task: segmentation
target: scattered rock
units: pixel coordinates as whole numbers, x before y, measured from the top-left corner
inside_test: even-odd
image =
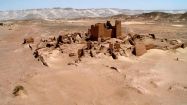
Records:
[[[87,48],[88,50],[92,49],[93,46],[91,41],[88,41],[87,44]]]
[[[120,71],[115,67],[110,67],[110,69],[114,70],[118,72]]]
[[[187,87],[182,85],[183,84],[175,83],[177,84],[173,84],[168,87],[168,91],[175,91],[176,90],[187,91]]]
[[[118,42],[114,44],[114,48],[118,53],[121,47],[120,46],[120,42],[119,44]]]
[[[24,91],[24,87],[20,85],[19,85],[15,87],[12,94],[15,96],[19,96],[22,90],[23,91]]]
[[[30,37],[29,38],[25,38],[23,44],[27,44],[34,43],[34,38]]]
[[[54,36],[50,36],[52,37],[49,37],[49,41],[51,42],[56,41],[56,38]]]
[[[77,64],[73,63],[69,62],[71,63],[66,64],[68,65],[72,65],[79,66]]]
[[[134,49],[134,46],[130,46],[132,47],[127,47],[124,51],[126,57],[128,57],[132,55],[134,53],[132,53]]]
[[[89,53],[91,57],[95,57],[96,55],[97,54],[101,52],[99,50],[98,52],[94,50],[90,50],[90,53]]]
[[[107,48],[105,46],[101,45],[99,49],[101,53],[102,52],[106,52],[107,50]]]
[[[33,49],[31,45],[29,43],[29,48],[32,50]]]
[[[109,50],[113,50],[114,49],[114,45],[111,43],[109,43]]]
[[[57,41],[55,47],[56,48],[60,47],[60,43],[61,45],[63,43],[62,36],[60,34],[57,39]]]
[[[39,50],[35,50],[33,54],[36,59],[37,57],[38,61],[41,61],[43,65],[48,66],[48,65],[45,61],[43,57],[43,56],[40,55],[38,51]]]
[[[35,58],[38,58],[39,57],[39,53],[38,50],[35,50],[33,54]]]
[[[74,53],[70,53],[69,56],[70,57],[76,56],[76,54]]]
[[[82,58],[80,57],[84,56],[84,49],[78,49],[78,58]]]
[[[166,41],[164,39],[160,39],[161,43],[162,42]]]
[[[121,56],[125,56],[125,50],[121,49],[120,51],[119,49],[119,53]]]
[[[181,48],[186,48],[187,46],[187,42],[184,42],[181,46]]]
[[[174,45],[169,48],[171,49],[183,48],[185,46],[181,43]]]
[[[78,63],[82,60],[81,59],[77,59],[73,62]]]
[[[47,43],[46,46],[47,47],[49,48],[55,45],[53,44]]]
[[[51,50],[51,55],[52,53],[51,49],[52,50],[56,49],[61,51],[63,53],[62,49],[60,48],[67,48],[68,44],[76,45],[78,50],[77,53],[69,53],[69,57],[78,56],[78,61],[74,61],[78,63],[81,59],[80,58],[84,56],[87,57],[87,55],[93,57],[97,57],[97,53],[99,56],[99,53],[110,56],[114,59],[118,59],[118,55],[125,56],[123,55],[129,56],[133,54],[137,56],[140,56],[147,52],[147,50],[156,48],[161,49],[175,49],[179,47],[185,48],[185,44],[183,43],[179,40],[170,40],[160,39],[156,38],[154,34],[145,35],[133,34],[129,34],[129,35],[125,37],[115,38],[105,38],[99,37],[98,40],[100,41],[90,41],[86,40],[89,35],[90,34],[87,34],[83,37],[81,33],[72,33],[74,34],[59,35],[57,38],[53,37],[47,37],[47,39],[41,40],[37,46],[36,44],[36,49],[33,54],[35,58],[36,58],[44,64],[42,65],[48,66],[48,65],[45,61],[42,55],[49,54],[47,51]],[[24,39],[23,45],[24,44],[29,43],[34,43],[34,39],[32,37]],[[29,44],[29,48],[32,50],[33,49],[31,45]],[[151,43],[145,45],[143,42],[145,41],[145,43]],[[83,45],[85,46],[79,49],[78,48]],[[46,53],[44,52],[38,52],[41,51],[46,51]],[[65,49],[64,52],[68,54]],[[68,63],[68,65],[73,65],[70,63]],[[163,42],[161,44],[160,40],[161,41]],[[43,49],[44,50],[39,50],[39,49]],[[69,51],[69,47],[68,49],[67,51]],[[112,68],[110,69],[114,69],[116,68]],[[71,47],[70,49],[73,47],[69,46]]]
[[[63,43],[62,36],[60,34],[57,39],[57,43],[60,44],[58,43]]]
[[[112,51],[111,55],[113,59],[118,59],[117,55],[113,52]]]
[[[44,56],[39,55],[38,60],[41,61],[44,66],[48,66],[48,65],[45,61],[43,57]]]
[[[176,45],[180,43],[181,43],[181,41],[175,40],[171,40],[169,43],[172,45]]]
[[[135,43],[132,39],[128,39],[128,40],[131,45],[135,45]]]
[[[133,35],[132,39],[134,40],[137,39],[141,39],[143,37],[140,35],[137,34]]]
[[[79,33],[77,33],[76,38],[76,42],[79,42],[77,43],[81,42],[82,38],[81,40],[81,34]]]
[[[155,35],[153,34],[148,34],[150,35],[152,39],[156,39]]]

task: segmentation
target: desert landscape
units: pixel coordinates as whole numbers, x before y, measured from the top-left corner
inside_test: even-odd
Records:
[[[187,105],[187,47],[187,17],[186,13],[175,15],[168,13],[154,12],[131,15],[116,15],[104,17],[83,17],[68,19],[39,19],[17,20],[2,20],[0,26],[0,105]],[[91,26],[100,23],[101,26],[109,20],[114,28],[105,30],[111,30],[113,35],[113,29],[116,33],[115,36],[105,38],[108,34],[100,36]],[[93,36],[94,31],[99,36]],[[92,40],[92,36],[97,39]],[[118,27],[120,30],[118,34]],[[117,21],[120,23],[115,23]]]

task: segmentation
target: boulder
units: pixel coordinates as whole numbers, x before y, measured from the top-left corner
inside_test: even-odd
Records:
[[[140,56],[147,52],[146,47],[143,43],[137,43],[135,46],[134,51],[133,49],[133,54],[137,56]]]

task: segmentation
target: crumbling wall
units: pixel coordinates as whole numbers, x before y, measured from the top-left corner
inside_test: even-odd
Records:
[[[109,38],[116,38],[120,36],[121,36],[121,21],[116,20],[115,25],[116,26],[112,26],[112,29],[107,29],[105,25],[105,23],[98,23],[94,25],[91,25],[91,29],[87,30],[89,31],[87,32],[91,34],[91,40],[93,40],[97,41],[99,37],[100,38],[104,38],[102,39]]]
[[[98,34],[99,28],[99,26],[97,25],[93,26],[95,25],[91,25],[91,29],[89,29],[90,31],[92,41],[93,40],[97,40],[98,38],[99,32]]]

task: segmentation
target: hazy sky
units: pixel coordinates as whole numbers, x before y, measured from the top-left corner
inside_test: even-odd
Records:
[[[47,8],[60,7],[64,8],[68,7],[77,8],[114,8],[131,9],[140,9],[149,10],[168,9],[166,10],[173,9],[187,9],[187,0],[0,0],[0,10],[14,10],[38,8]]]

